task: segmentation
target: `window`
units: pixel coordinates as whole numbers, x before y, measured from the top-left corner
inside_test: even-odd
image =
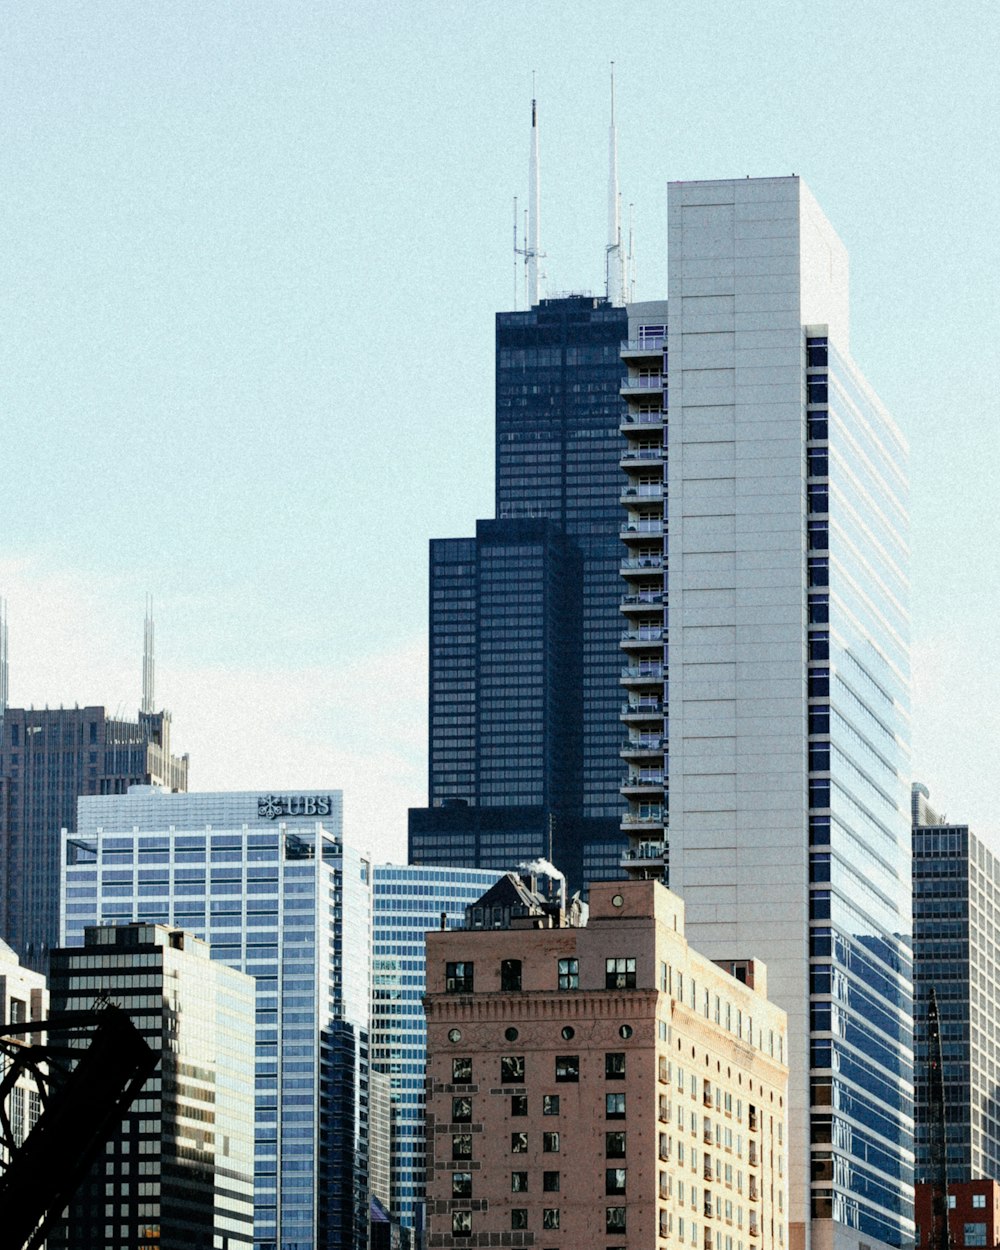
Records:
[[[829,489],[827,485],[811,484],[807,486],[808,513],[812,514],[829,513]]]
[[[472,1229],[471,1218],[471,1212],[465,1211],[456,1211],[452,1213],[452,1228],[453,1234],[465,1235],[471,1233]]]
[[[557,1132],[544,1132],[542,1136],[543,1140],[543,1152],[550,1153],[560,1153],[560,1134]]]
[[[829,620],[829,595],[825,593],[809,594],[807,599],[808,607],[808,621],[810,625],[827,624]]]
[[[986,1223],[964,1223],[964,1241],[965,1247],[986,1247]]]
[[[630,957],[626,958],[606,958],[606,989],[634,989],[636,985],[636,963],[635,958]]]
[[[564,958],[558,960],[558,989],[563,990],[575,989],[579,988],[579,970],[577,958]]]
[[[830,670],[826,667],[817,667],[809,670],[808,677],[808,697],[828,697],[830,692]]]
[[[511,1192],[518,1193],[527,1192],[528,1188],[528,1173],[525,1171],[513,1171],[511,1174]]]
[[[560,1212],[558,1208],[545,1208],[543,1211],[542,1228],[548,1230],[557,1230],[560,1226]]]
[[[453,1058],[452,1063],[452,1082],[456,1084],[471,1083],[472,1079],[472,1062],[471,1057],[463,1057],[461,1058]]]
[[[528,1137],[526,1132],[515,1132],[511,1134],[511,1153],[526,1153],[528,1149]]]
[[[470,962],[446,962],[446,992],[453,993],[472,993],[474,984],[474,964]]]
[[[829,585],[829,559],[825,557],[809,557],[807,562],[808,584],[811,587],[825,586]]]
[[[809,477],[824,477],[829,475],[829,456],[826,447],[810,447],[807,452],[807,469]]]
[[[527,1095],[512,1095],[511,1100],[511,1113],[512,1117],[521,1116],[527,1116],[528,1112],[528,1102]]]
[[[611,1233],[626,1232],[626,1208],[623,1206],[606,1207],[606,1232]]]
[[[472,1116],[472,1107],[471,1098],[465,1097],[456,1097],[452,1099],[452,1122],[459,1123],[471,1122]]]
[[[626,1157],[626,1133],[623,1131],[613,1131],[605,1133],[606,1149],[606,1158],[622,1158]]]
[[[452,1159],[471,1159],[472,1155],[472,1138],[471,1134],[458,1134],[452,1136]]]
[[[948,1195],[947,1205],[949,1209],[955,1209],[956,1201],[956,1197],[953,1193],[952,1195]]]
[[[606,1118],[612,1119],[626,1118],[625,1093],[610,1093],[606,1095]]]
[[[560,1095],[543,1095],[542,1103],[543,1115],[558,1115],[560,1110]]]
[[[828,339],[824,337],[807,337],[807,362],[809,367],[826,367],[828,363]]]
[[[455,1198],[470,1198],[472,1195],[472,1174],[469,1172],[452,1172],[452,1196]]]
[[[626,1168],[608,1168],[605,1173],[606,1185],[606,1194],[611,1195],[620,1195],[626,1192]]]
[[[527,1229],[528,1225],[527,1214],[527,1209],[521,1208],[512,1208],[511,1213],[511,1230],[520,1230]]]
[[[557,1055],[555,1059],[555,1082],[579,1082],[579,1055]]]
[[[543,1192],[559,1192],[560,1188],[560,1173],[557,1171],[545,1171],[543,1174]]]
[[[625,1079],[625,1054],[622,1052],[605,1053],[605,1075],[606,1079]]]
[[[828,401],[828,384],[825,376],[810,376],[807,380],[807,402],[810,404],[826,404]]]
[[[520,991],[522,987],[522,961],[513,959],[501,960],[500,971],[500,987],[502,991]]]
[[[810,550],[829,550],[829,525],[827,521],[808,521],[808,543]]]
[[[972,1194],[972,1208],[985,1208],[986,1204],[986,1194]]]
[[[523,1084],[525,1075],[524,1056],[502,1056],[500,1062],[500,1076],[501,1084]]]
[[[829,660],[830,650],[829,632],[824,630],[811,630],[808,636],[809,652],[809,659],[813,661]]]

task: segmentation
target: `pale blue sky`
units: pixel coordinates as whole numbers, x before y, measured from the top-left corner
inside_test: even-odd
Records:
[[[10,600],[11,702],[138,704],[143,594],[156,595],[160,697],[174,709],[176,745],[190,750],[196,788],[343,784],[347,824],[387,853],[401,854],[406,805],[424,801],[427,538],[469,533],[492,510],[493,312],[512,305],[511,198],[526,194],[530,76],[536,70],[542,133],[543,235],[549,290],[598,289],[602,282],[609,60],[616,60],[621,188],[634,203],[640,299],[665,294],[667,180],[800,173],[852,253],[853,355],[906,431],[914,457],[915,770],[950,816],[999,833],[993,782],[998,759],[997,532],[992,475],[1000,466],[997,387],[998,6],[974,2],[542,3],[59,3],[7,5],[0,42],[0,259],[0,592]]]

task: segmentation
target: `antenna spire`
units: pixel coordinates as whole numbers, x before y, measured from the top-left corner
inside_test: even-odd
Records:
[[[1,725],[8,705],[9,691],[7,602],[4,598],[0,598],[0,725]]]
[[[539,139],[537,117],[537,103],[535,93],[535,75],[533,70],[532,97],[532,116],[529,182],[528,224],[525,255],[527,274],[527,302],[529,309],[539,303],[539,276],[540,192]]]
[[[142,713],[152,713],[155,707],[154,684],[155,673],[154,640],[153,600],[151,595],[147,595],[144,626],[143,674],[142,685],[142,700],[141,709]]]
[[[615,118],[614,77],[614,61],[611,65],[611,116],[609,132],[608,232],[608,239],[606,247],[606,296],[613,306],[623,306],[626,302],[625,256],[622,244],[620,202],[618,179],[617,144]]]

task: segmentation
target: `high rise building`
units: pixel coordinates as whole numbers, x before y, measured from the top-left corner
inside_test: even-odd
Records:
[[[140,1247],[250,1247],[253,1241],[254,1110],[252,1049],[246,1044],[254,1028],[254,982],[249,976],[210,959],[208,945],[183,932],[148,923],[86,928],[82,947],[54,950],[51,959],[51,1005],[54,1013],[93,1010],[94,1002],[105,995],[124,1010],[160,1061],[105,1151],[78,1190],[64,1219],[47,1238],[51,1250],[136,1250]]]
[[[578,904],[566,911],[509,874],[469,909],[466,929],[427,934],[428,1138],[434,1157],[428,1172],[429,1244],[635,1247],[686,1246],[719,1250],[786,1247],[787,1241],[787,1163],[791,1149],[786,1120],[785,1014],[767,999],[767,969],[756,959],[728,961],[722,969],[690,948],[685,938],[683,901],[654,880],[592,884],[587,922]]]
[[[466,907],[480,897],[497,880],[497,872],[447,867],[386,865],[373,866],[371,1061],[374,1075],[384,1073],[389,1084],[391,1102],[390,1193],[381,1199],[403,1226],[414,1231],[417,1250],[423,1245],[426,1162],[424,1077],[426,1030],[423,1002],[425,987],[425,934],[430,930],[463,925]]]
[[[1000,1242],[1000,1184],[994,1178],[949,1183],[946,1204],[950,1246],[958,1250],[980,1250],[996,1247]],[[940,1250],[941,1242],[933,1239],[935,1231],[933,1211],[934,1187],[929,1184],[918,1183],[916,1187],[916,1208],[917,1230],[915,1250]]]
[[[29,966],[46,972],[49,951],[58,943],[59,923],[60,830],[75,830],[78,798],[85,795],[122,794],[133,784],[152,784],[183,791],[187,788],[188,757],[171,754],[171,718],[169,712],[140,712],[135,720],[112,716],[102,707],[37,709],[9,708],[0,720],[0,934]]]
[[[625,311],[600,298],[545,299],[529,310],[497,316],[496,521],[479,521],[475,539],[438,540],[431,544],[429,807],[410,813],[410,861],[503,869],[541,855],[552,859],[574,885],[617,874],[623,840],[619,827],[619,769],[616,756],[620,735],[618,545],[620,344],[626,329]]]
[[[684,897],[690,942],[711,958],[751,948],[767,962],[771,997],[788,1012],[792,1156],[790,1230],[794,1250],[902,1244],[912,1239],[912,1080],[908,747],[907,450],[899,431],[849,356],[847,253],[805,186],[794,177],[671,184],[669,195],[668,356],[660,354],[664,315],[634,317],[629,330],[627,399],[637,399],[647,376],[670,429],[665,472],[663,592],[669,596],[669,682],[642,688],[651,716],[633,727],[646,778],[630,765],[630,813],[638,817],[629,867],[659,873],[669,852],[670,885]],[[655,561],[655,504],[632,506],[627,511],[650,537],[630,536],[628,547]],[[656,756],[645,752],[660,731],[664,739],[663,838],[657,835]],[[655,438],[636,437],[629,426],[625,451],[655,451]],[[657,630],[656,604],[644,602],[636,628]],[[639,570],[643,594],[656,595],[656,582]],[[657,692],[662,692],[663,722],[651,719]],[[658,663],[657,653],[639,646],[642,663]],[[640,429],[647,404],[630,403]],[[628,702],[641,699],[634,677]],[[655,398],[647,418],[656,430]]]
[[[931,1092],[928,1076],[928,1013],[932,990],[937,996],[941,1040],[947,1175],[949,1183],[1000,1177],[1000,1107],[997,1102],[998,1063],[995,1032],[1000,1006],[1000,972],[995,945],[995,925],[1000,903],[1000,860],[965,824],[950,823],[930,807],[926,787],[914,785],[913,866],[913,971],[916,1077],[916,1174],[918,1182],[933,1181]]]
[[[81,946],[88,926],[140,921],[180,927],[211,943],[212,958],[253,976],[256,982],[254,1250],[284,1250],[290,1245],[365,1250],[368,1219],[369,1054],[371,875],[368,859],[342,834],[340,792],[173,794],[152,787],[135,787],[126,795],[81,799],[77,832],[64,838],[62,946]]]

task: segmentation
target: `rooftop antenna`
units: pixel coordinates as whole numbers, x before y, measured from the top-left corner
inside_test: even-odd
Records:
[[[539,303],[540,276],[538,262],[545,254],[539,250],[540,191],[539,176],[539,153],[537,115],[537,103],[535,97],[535,74],[533,70],[532,81],[532,123],[528,207],[524,210],[523,245],[518,243],[518,200],[514,199],[513,247],[515,271],[514,307],[517,311],[518,295],[517,273],[519,258],[523,258],[525,273],[525,303],[528,310]]]
[[[613,306],[623,306],[626,301],[625,259],[622,243],[620,213],[621,204],[618,183],[617,145],[614,104],[614,61],[611,65],[611,117],[609,133],[608,233],[606,252],[606,297]]]
[[[535,92],[535,71],[532,76],[532,119],[529,173],[529,190],[528,223],[525,257],[527,273],[527,295],[529,308],[539,304],[539,278],[538,263],[540,255],[539,244],[540,222],[539,145],[537,117],[537,104]]]
[[[634,249],[633,224],[634,212],[634,203],[630,202],[629,210],[628,250],[627,261],[627,289],[628,303],[635,302],[636,269]]]
[[[147,595],[144,626],[143,674],[142,681],[142,697],[141,712],[146,713],[153,713],[155,704],[154,687],[155,670],[154,647],[153,599],[151,595]]]
[[[9,690],[8,649],[7,600],[0,597],[0,724],[1,726],[8,704]]]

